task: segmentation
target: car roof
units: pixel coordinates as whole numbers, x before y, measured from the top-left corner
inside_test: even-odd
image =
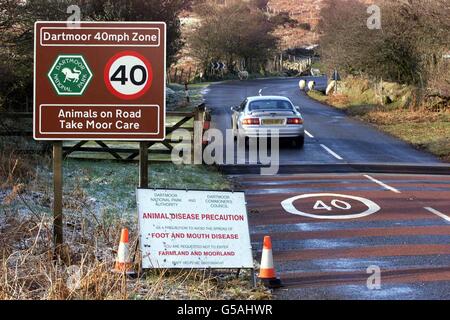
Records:
[[[247,97],[247,101],[250,102],[258,101],[271,100],[281,100],[291,102],[289,98],[282,96],[254,96],[250,97]]]

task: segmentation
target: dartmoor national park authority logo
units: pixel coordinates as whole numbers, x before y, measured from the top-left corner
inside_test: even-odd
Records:
[[[82,55],[59,55],[48,73],[48,77],[58,95],[65,96],[81,96],[88,86],[93,76],[93,75],[87,63]]]

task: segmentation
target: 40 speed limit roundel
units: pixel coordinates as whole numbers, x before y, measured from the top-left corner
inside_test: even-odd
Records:
[[[360,197],[349,195],[326,193],[319,193],[317,194],[304,194],[287,199],[281,202],[281,205],[285,211],[291,214],[298,215],[309,218],[329,220],[338,220],[362,218],[374,214],[381,210],[380,206],[368,199]]]
[[[104,79],[106,86],[111,93],[120,98],[126,100],[131,100],[136,99],[144,95],[151,87],[153,79],[153,72],[151,64],[143,55],[133,51],[124,51],[117,54],[110,59],[107,64],[104,71]]]

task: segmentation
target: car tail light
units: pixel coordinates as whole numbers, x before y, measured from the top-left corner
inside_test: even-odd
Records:
[[[299,125],[303,124],[303,119],[299,118],[288,118],[287,120],[287,124],[292,125]]]
[[[259,125],[260,123],[260,119],[258,118],[247,118],[245,119],[244,119],[242,123],[244,124],[242,125]]]

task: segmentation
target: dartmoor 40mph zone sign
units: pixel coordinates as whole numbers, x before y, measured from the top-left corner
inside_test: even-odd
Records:
[[[165,136],[165,85],[166,25],[161,22],[110,22],[104,23],[82,22],[77,26],[69,26],[64,22],[36,22],[35,27],[34,136],[36,140],[126,140],[130,141],[163,140]]]

